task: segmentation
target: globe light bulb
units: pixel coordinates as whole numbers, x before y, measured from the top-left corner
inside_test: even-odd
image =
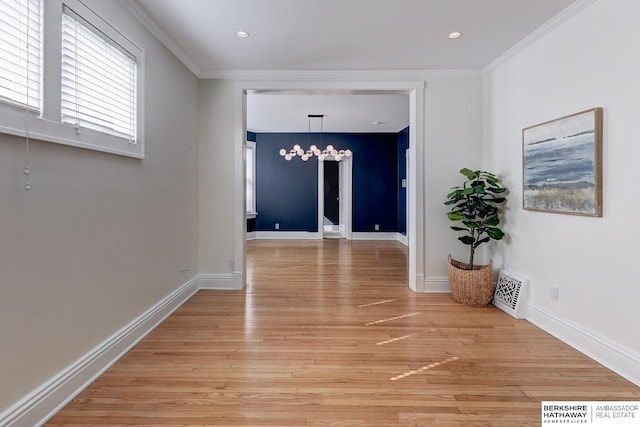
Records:
[[[306,153],[301,156],[302,160],[306,162],[308,159],[309,157]]]
[[[284,148],[280,149],[279,152],[280,156],[285,156],[287,152],[286,151]]]
[[[335,156],[339,155],[338,154],[337,150],[333,149],[332,151],[331,149],[331,155],[335,157]]]
[[[317,150],[317,146],[314,144],[310,146],[310,150],[315,152]]]
[[[290,161],[292,159],[292,155],[287,153],[285,156],[284,156],[287,161]]]
[[[301,149],[300,145],[296,144],[296,146],[295,144],[293,148],[295,151],[299,151]]]
[[[346,150],[345,151],[345,156],[349,157],[350,156],[352,155],[352,151],[348,149]]]
[[[334,149],[333,145],[327,145],[326,150],[330,152]]]

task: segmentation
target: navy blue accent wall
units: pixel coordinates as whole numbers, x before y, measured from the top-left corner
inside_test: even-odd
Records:
[[[256,231],[273,231],[277,222],[281,231],[304,231],[317,232],[317,183],[318,171],[317,161],[303,162],[298,156],[291,161],[287,161],[277,153],[282,148],[291,149],[295,144],[305,142],[308,134],[282,133],[257,133],[256,138],[256,206],[258,214],[256,221]]]
[[[397,166],[398,172],[398,178],[397,182],[398,194],[397,204],[398,212],[398,231],[406,236],[407,229],[406,218],[406,188],[402,188],[402,179],[407,179],[406,162],[406,151],[409,147],[409,128],[407,127],[398,134],[398,150],[397,154],[398,162]]]
[[[308,148],[308,133],[256,133],[256,203],[258,214],[256,225],[256,231],[267,231],[275,229],[274,224],[279,223],[282,231],[317,231],[317,158],[304,163],[298,156],[288,162],[277,153],[282,148],[289,149],[299,143],[304,149]],[[398,134],[354,134],[324,133],[312,135],[311,143],[323,147],[330,144],[339,149],[350,149],[353,153],[353,221],[352,228],[354,232],[373,232],[375,224],[379,224],[381,231],[398,232]]]

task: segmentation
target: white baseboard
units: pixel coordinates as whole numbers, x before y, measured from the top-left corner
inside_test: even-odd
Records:
[[[527,320],[552,335],[632,382],[640,387],[640,355],[590,330],[561,317],[535,304],[529,303]]]
[[[417,292],[428,293],[451,293],[451,289],[449,284],[449,280],[447,276],[430,276],[425,278],[422,289],[418,288]]]
[[[352,232],[352,240],[385,240],[400,241],[400,233],[394,232]]]
[[[320,239],[320,235],[316,232],[296,231],[254,231],[256,232],[247,233],[247,240],[263,239],[267,240],[271,239],[288,240],[305,240]],[[395,232],[353,232],[352,235],[351,240],[375,240],[398,241],[408,246],[408,236]]]
[[[194,294],[198,289],[198,281],[196,276],[167,296],[113,335],[65,369],[47,381],[0,414],[0,426],[38,426],[43,424],[126,353],[143,338]]]
[[[319,233],[315,232],[297,231],[255,231],[255,239],[291,239],[298,240],[319,239]]]
[[[210,290],[232,290],[236,289],[235,285],[234,274],[202,274],[198,276],[198,285],[199,289]]]

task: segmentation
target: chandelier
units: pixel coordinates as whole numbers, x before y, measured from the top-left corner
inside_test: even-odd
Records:
[[[334,161],[339,161],[352,155],[352,151],[348,149],[344,150],[335,148],[334,146],[329,144],[323,150],[314,144],[310,144],[311,136],[311,119],[320,119],[320,132],[321,140],[322,142],[323,130],[323,114],[308,114],[308,136],[307,140],[309,148],[305,150],[298,144],[294,145],[293,148],[287,151],[284,147],[279,150],[279,155],[283,157],[288,161],[292,160],[296,156],[301,158],[305,162],[314,156],[315,156],[321,161],[328,157],[332,157]]]

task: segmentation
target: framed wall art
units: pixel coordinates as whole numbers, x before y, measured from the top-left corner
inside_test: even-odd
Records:
[[[523,208],[527,210],[598,217],[602,217],[602,107],[597,107],[523,129]]]

